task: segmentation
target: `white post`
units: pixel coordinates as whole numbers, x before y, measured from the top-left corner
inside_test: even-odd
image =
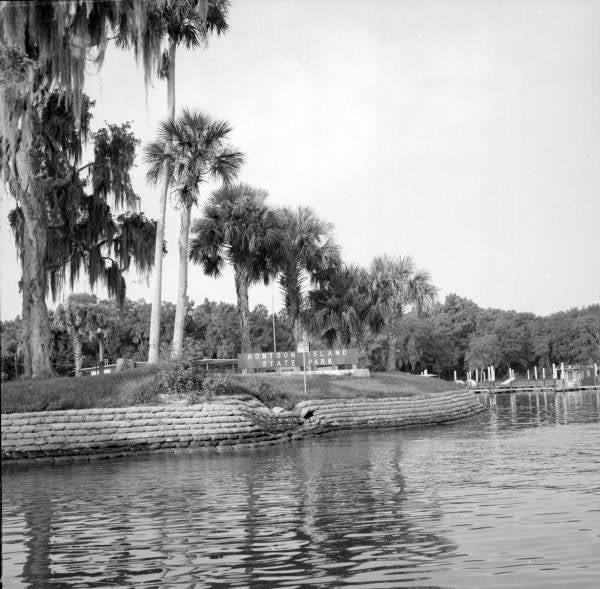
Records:
[[[457,379],[457,373],[455,369],[454,371],[454,380],[456,383]]]
[[[565,375],[564,362],[561,362],[561,379],[563,382],[564,384]]]
[[[553,380],[557,380],[558,376],[557,375],[557,371],[555,363],[553,363],[552,366],[553,376]]]
[[[531,370],[527,369],[527,380],[530,380],[530,371]]]
[[[538,378],[538,375],[537,366],[534,366],[534,378],[537,382]]]
[[[546,378],[545,367],[542,367],[542,379],[545,381]]]
[[[495,368],[492,364],[492,379],[495,383],[496,377],[495,372]]]
[[[479,381],[479,369],[475,369],[475,380],[477,384]]]
[[[303,365],[304,371],[303,369],[304,387],[304,391],[305,397],[307,393],[306,376],[306,366],[305,353],[304,351],[302,352],[303,356]]]

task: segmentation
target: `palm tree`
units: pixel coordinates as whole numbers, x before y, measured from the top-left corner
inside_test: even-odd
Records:
[[[266,285],[275,272],[271,260],[279,241],[279,229],[275,213],[264,204],[268,193],[244,184],[225,185],[215,192],[203,209],[204,217],[196,220],[192,229],[194,236],[190,243],[190,259],[195,262],[201,264],[206,274],[218,277],[226,261],[233,266],[241,337],[241,353],[251,352],[248,291],[251,284],[262,279]]]
[[[163,52],[158,75],[167,78],[167,94],[168,112],[167,116],[171,119],[175,119],[175,80],[177,47],[183,43],[187,49],[197,48],[205,44],[209,33],[216,32],[218,36],[228,30],[227,18],[229,6],[229,0],[211,0],[207,2],[200,2],[196,0],[168,0],[152,11],[152,17],[147,20],[146,38],[153,44],[160,46],[162,39],[166,36],[168,40],[168,48]],[[154,267],[152,283],[152,307],[150,325],[149,354],[148,362],[157,363],[159,352],[163,249],[167,197],[169,184],[168,174],[165,169],[159,203],[159,216],[157,226],[157,237],[154,254]]]
[[[383,319],[377,307],[377,293],[374,289],[368,271],[355,265],[344,265],[319,287],[309,292],[309,302],[307,316],[308,325],[329,345],[337,344],[342,346],[357,345],[362,363],[367,355],[368,335],[378,333],[383,327]]]
[[[180,356],[183,339],[187,289],[188,247],[191,213],[192,208],[197,202],[201,184],[210,180],[222,182],[228,184],[236,177],[244,158],[242,153],[230,147],[227,141],[231,128],[227,122],[214,120],[205,114],[185,109],[179,117],[161,122],[156,140],[145,147],[145,159],[148,165],[147,179],[156,185],[166,169],[169,179],[169,185],[177,197],[177,201],[181,211],[181,221],[179,243],[179,275],[175,322],[172,349],[172,356],[176,358]]]
[[[74,354],[75,376],[82,376],[82,338],[92,339],[98,339],[99,351],[98,361],[102,364],[104,347],[104,338],[108,333],[118,322],[118,312],[115,305],[108,305],[103,301],[98,301],[94,295],[81,294],[69,296],[64,304],[58,305],[53,315],[53,326],[57,329],[66,331],[71,339]]]
[[[384,333],[386,337],[388,346],[388,352],[386,364],[386,371],[395,371],[397,364],[397,347],[402,327],[402,320],[407,311],[412,307],[416,307],[418,313],[436,298],[437,289],[431,284],[431,278],[428,272],[421,270],[416,271],[414,263],[410,256],[392,256],[384,255],[374,259],[371,265],[370,272],[374,290],[377,292],[377,310],[381,315],[384,321]]]
[[[286,313],[290,319],[295,345],[303,338],[303,331],[301,317],[304,301],[303,292],[307,279],[314,284],[318,284],[340,265],[340,251],[332,236],[333,225],[323,221],[308,207],[300,207],[295,210],[287,208],[280,209],[278,213],[281,233],[278,253],[275,260]]]

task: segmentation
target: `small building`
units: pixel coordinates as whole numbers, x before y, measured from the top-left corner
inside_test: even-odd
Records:
[[[581,383],[582,386],[595,386],[598,382],[598,374],[596,374],[597,369],[597,365],[586,365],[582,366]]]
[[[574,388],[584,386],[593,386],[597,384],[598,378],[596,371],[597,369],[595,365],[570,365],[564,367],[563,381],[565,388]]]

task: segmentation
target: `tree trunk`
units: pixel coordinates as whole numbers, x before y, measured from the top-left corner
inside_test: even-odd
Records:
[[[186,299],[187,292],[188,256],[188,247],[192,204],[182,206],[181,215],[181,223],[178,250],[179,248],[179,270],[178,289],[171,356],[174,358],[179,358],[181,354],[183,342],[187,302]]]
[[[98,356],[99,374],[104,374],[104,332],[98,333],[98,341],[99,347]]]
[[[300,320],[298,317],[292,318],[292,330],[294,341],[294,348],[297,348],[298,343],[303,340],[304,336],[304,330]]]
[[[23,354],[23,378],[31,378],[32,372],[30,338],[30,297],[23,270],[21,285],[22,303],[22,316],[21,339]],[[23,265],[23,252],[21,252],[20,260]]]
[[[23,262],[24,266],[24,284],[23,293],[27,298],[25,304],[28,308],[28,325],[25,329],[29,343],[29,351],[31,367],[31,377],[36,378],[45,378],[53,376],[54,372],[50,360],[50,350],[51,334],[46,303],[46,279],[45,253],[47,237],[47,232],[45,212],[42,207],[32,206],[27,206],[22,208],[42,209],[39,214],[25,215],[25,235],[26,242]]]
[[[249,321],[249,303],[248,290],[249,284],[247,272],[244,268],[236,264],[234,268],[235,285],[237,298],[238,311],[238,315],[241,337],[241,353],[247,353],[251,352],[251,347]]]
[[[73,347],[75,368],[75,376],[79,378],[82,374],[82,346],[80,337],[75,328],[71,328],[70,333]]]
[[[366,347],[364,345],[358,344],[358,368],[368,368],[368,351]]]
[[[397,341],[393,336],[388,336],[388,353],[386,361],[386,372],[391,372],[396,370],[397,362],[397,353],[396,349]]]
[[[32,378],[44,378],[53,376],[54,372],[50,360],[50,348],[51,334],[46,303],[47,286],[46,251],[48,228],[44,194],[36,185],[34,172],[30,160],[30,150],[33,144],[33,120],[30,106],[28,111],[22,118],[22,135],[16,158],[16,166],[20,183],[17,188],[18,200],[23,212],[24,219],[23,240],[23,276],[22,283],[24,319],[23,324],[24,353],[30,357],[26,362],[26,374],[30,363]]]
[[[161,300],[162,282],[163,244],[164,240],[166,209],[169,181],[165,166],[164,178],[160,196],[154,259],[154,267],[152,289],[152,302],[150,328],[148,362],[155,363],[159,360],[160,340]],[[171,119],[175,117],[175,77],[176,43],[170,38],[169,45],[169,66],[167,83],[168,103],[168,114]]]

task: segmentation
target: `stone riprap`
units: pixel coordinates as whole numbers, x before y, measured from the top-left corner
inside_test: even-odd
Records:
[[[172,405],[145,407],[109,408],[6,414],[1,415],[2,463],[31,462],[56,462],[124,455],[133,452],[164,451],[186,451],[202,447],[243,447],[265,445],[339,429],[408,426],[438,424],[470,416],[484,409],[475,395],[469,392],[456,391],[414,397],[313,400],[300,402],[292,411],[271,411],[259,402],[229,398],[197,405]]]

